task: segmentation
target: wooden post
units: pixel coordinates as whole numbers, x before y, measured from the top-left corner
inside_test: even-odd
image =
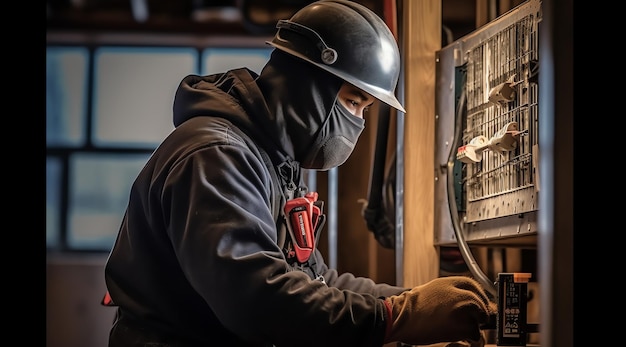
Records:
[[[441,0],[402,0],[401,45],[403,50],[405,87],[404,92],[404,103],[406,111],[404,123],[404,191],[403,215],[404,219],[403,255],[402,268],[403,280],[401,285],[409,287],[422,284],[439,276],[439,251],[434,245],[434,180],[435,116],[435,52],[441,49],[442,18]]]

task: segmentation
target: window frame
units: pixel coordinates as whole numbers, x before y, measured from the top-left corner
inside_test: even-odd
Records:
[[[209,36],[170,34],[94,34],[63,32],[53,32],[47,34],[46,47],[73,48],[87,48],[87,77],[84,128],[84,143],[80,145],[55,144],[51,145],[46,144],[46,164],[50,158],[59,162],[60,173],[59,186],[58,216],[52,217],[58,219],[56,241],[51,244],[46,243],[47,252],[94,253],[106,253],[110,251],[110,247],[95,249],[91,248],[71,247],[69,240],[69,220],[71,177],[71,158],[76,155],[92,154],[121,155],[131,155],[144,154],[148,156],[153,152],[157,145],[139,144],[133,144],[126,146],[100,144],[94,143],[94,113],[95,57],[96,52],[100,47],[159,48],[192,48],[196,54],[196,73],[202,74],[204,70],[203,65],[205,61],[203,52],[207,49],[221,48],[232,49],[267,49],[268,55],[273,48],[265,43],[271,38],[255,36],[207,35]],[[46,239],[48,240],[48,224],[46,230]],[[124,215],[119,215],[120,224]],[[117,236],[117,227],[113,232]]]

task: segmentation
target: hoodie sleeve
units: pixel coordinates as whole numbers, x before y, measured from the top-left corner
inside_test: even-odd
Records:
[[[162,193],[167,228],[175,252],[185,276],[195,290],[202,297],[221,323],[230,331],[252,342],[268,341],[277,346],[382,346],[386,321],[384,302],[378,296],[385,291],[386,285],[376,286],[371,280],[357,279],[350,275],[330,277],[337,286],[328,286],[319,281],[311,280],[305,273],[290,270],[277,243],[277,232],[270,205],[270,175],[264,163],[243,142],[235,140],[228,132],[221,135],[223,140],[184,156],[169,172]]]

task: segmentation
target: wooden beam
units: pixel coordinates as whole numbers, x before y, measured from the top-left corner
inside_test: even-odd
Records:
[[[434,186],[435,82],[435,53],[441,48],[442,16],[441,0],[402,0],[402,24],[401,45],[403,49],[405,87],[404,92],[404,102],[406,111],[404,123],[404,153],[403,252],[402,263],[403,285],[409,287],[422,284],[439,276],[439,260],[438,251],[434,244]]]

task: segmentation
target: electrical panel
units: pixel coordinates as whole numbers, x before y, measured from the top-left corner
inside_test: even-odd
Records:
[[[536,245],[539,182],[538,113],[539,34],[541,19],[541,1],[528,0],[484,26],[444,47],[436,53],[436,83],[435,214],[435,233],[434,240],[436,245],[457,245],[456,229],[460,229],[466,242],[475,244]]]

